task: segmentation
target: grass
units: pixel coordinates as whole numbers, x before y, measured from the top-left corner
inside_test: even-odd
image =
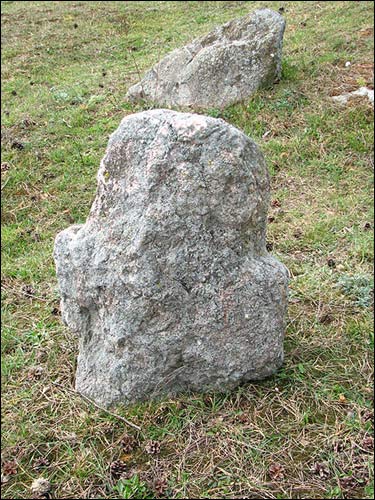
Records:
[[[53,240],[57,231],[86,219],[95,191],[95,175],[110,133],[115,130],[123,116],[143,108],[129,105],[123,98],[129,86],[165,53],[220,24],[266,3],[262,2],[2,2],[2,327],[2,423],[2,494],[4,498],[30,498],[32,481],[41,476],[51,482],[54,498],[373,498],[372,300],[373,228],[372,180],[373,108],[361,97],[340,108],[329,97],[373,83],[373,2],[266,2],[273,8],[285,7],[286,28],[281,82],[272,89],[261,91],[245,102],[220,111],[213,109],[208,114],[222,117],[255,139],[264,151],[272,177],[272,204],[269,215],[268,240],[276,256],[288,266],[292,275],[285,366],[273,377],[258,384],[249,384],[229,394],[193,395],[115,410],[141,427],[140,433],[76,396],[73,391],[77,341],[60,322],[58,293],[52,256]]]

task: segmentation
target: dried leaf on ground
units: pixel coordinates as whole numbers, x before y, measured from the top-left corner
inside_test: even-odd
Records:
[[[285,472],[284,468],[281,464],[277,463],[273,463],[269,468],[269,474],[272,480],[280,480],[284,479],[284,472]]]

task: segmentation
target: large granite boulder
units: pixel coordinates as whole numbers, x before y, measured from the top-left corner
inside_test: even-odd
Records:
[[[260,9],[242,18],[234,20],[217,28],[207,35],[197,39],[188,45],[173,51],[147,72],[142,81],[131,87],[126,96],[134,101],[147,101],[157,106],[175,106],[196,109],[221,108],[248,98],[261,86],[270,86],[280,77],[282,45],[285,22],[280,14],[269,9]]]
[[[97,194],[86,223],[70,227],[57,235],[54,254],[62,300],[62,312],[65,323],[80,336],[76,386],[78,391],[104,405],[120,402],[130,402],[188,391],[221,391],[231,389],[241,383],[266,377],[274,372],[283,362],[283,341],[287,300],[287,273],[284,266],[267,253],[265,246],[266,216],[269,197],[269,179],[264,158],[256,144],[236,128],[219,119],[167,110],[154,110],[127,116],[112,135],[98,173]]]

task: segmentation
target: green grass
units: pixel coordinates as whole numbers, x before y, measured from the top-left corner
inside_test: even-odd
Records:
[[[373,83],[373,2],[267,2],[275,10],[284,5],[287,24],[284,42],[282,81],[272,89],[260,91],[250,99],[221,111],[213,109],[208,114],[225,119],[255,139],[264,151],[272,177],[272,201],[268,237],[275,255],[287,265],[292,275],[285,365],[274,377],[258,384],[249,384],[229,394],[193,395],[115,410],[141,427],[141,432],[129,428],[120,420],[90,405],[72,392],[77,350],[76,338],[60,323],[59,302],[52,252],[54,235],[67,226],[85,221],[95,192],[95,176],[109,136],[124,115],[143,109],[125,102],[126,89],[166,53],[221,23],[251,11],[265,2],[31,2],[2,2],[2,393],[2,460],[3,498],[30,498],[33,479],[42,476],[50,481],[56,498],[373,498],[373,445],[372,352],[374,344],[372,315],[373,271],[373,109],[365,99],[357,99],[344,108],[336,105],[329,97]],[[119,459],[126,472],[120,481],[109,465]],[[147,452],[150,441],[156,441],[161,450],[154,455]],[[133,435],[132,447],[122,444]]]

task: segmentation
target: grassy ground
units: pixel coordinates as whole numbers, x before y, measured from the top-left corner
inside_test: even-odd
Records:
[[[265,2],[35,2],[2,2],[2,251],[2,388],[4,399],[2,409],[2,494],[4,498],[30,498],[32,481],[40,476],[51,482],[53,498],[371,498],[373,494],[372,306],[373,220],[372,215],[373,111],[366,99],[358,98],[341,108],[329,97],[373,83],[373,2],[267,2],[275,10],[283,5],[287,26],[285,37],[282,81],[271,90],[262,91],[246,102],[210,115],[220,116],[246,132],[260,144],[266,156],[272,176],[273,200],[269,215],[268,239],[274,254],[288,266],[292,274],[285,366],[272,379],[243,387],[230,394],[196,395],[115,410],[141,427],[140,433],[73,394],[76,340],[60,323],[58,293],[52,257],[53,238],[60,229],[85,220],[95,191],[95,175],[109,136],[124,115],[140,109],[125,102],[126,89],[165,53],[222,22],[244,14]]]

